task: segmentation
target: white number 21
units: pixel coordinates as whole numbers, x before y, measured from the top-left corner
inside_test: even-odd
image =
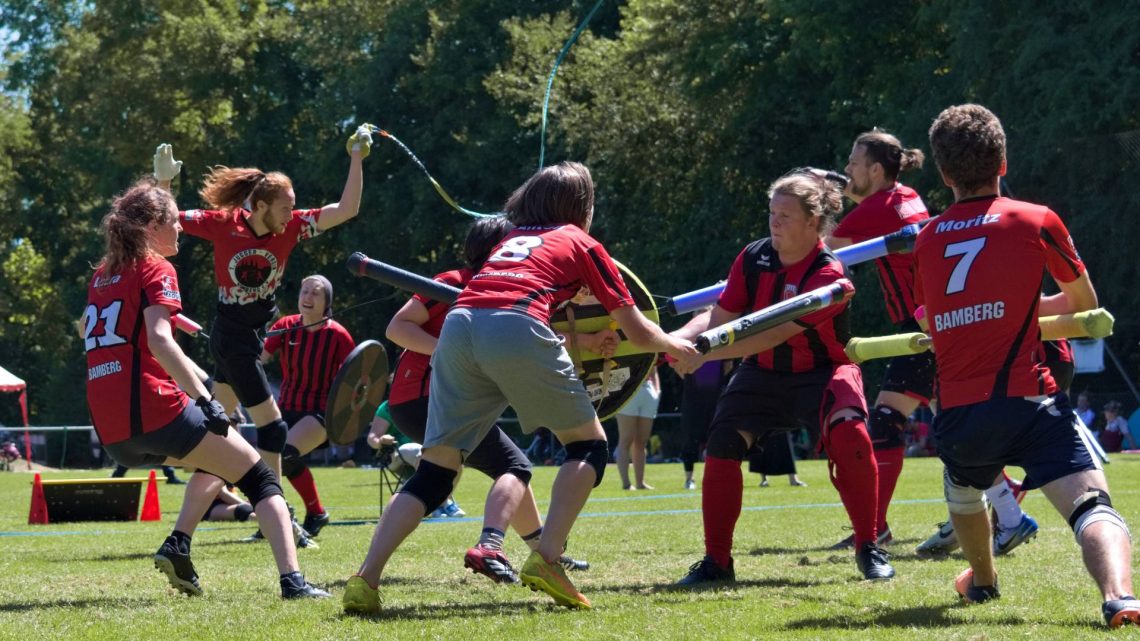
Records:
[[[92,304],[87,307],[84,314],[84,337],[85,351],[90,351],[98,347],[107,347],[127,343],[126,339],[116,333],[116,329],[122,304],[121,300],[117,300],[100,310],[96,305]],[[102,334],[95,336],[94,331],[100,318],[104,321]]]

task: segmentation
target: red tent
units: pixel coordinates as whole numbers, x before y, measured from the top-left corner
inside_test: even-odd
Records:
[[[0,392],[9,393],[19,393],[19,401],[24,426],[28,427],[27,392],[25,382],[2,367],[0,367]],[[27,461],[31,461],[30,450],[30,439],[26,430],[25,433],[25,454]]]

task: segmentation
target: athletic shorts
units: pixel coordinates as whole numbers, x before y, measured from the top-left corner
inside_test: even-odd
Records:
[[[641,417],[652,419],[656,419],[660,396],[660,391],[653,388],[651,380],[647,379],[640,387],[636,394],[618,411],[616,415],[623,416]]]
[[[935,416],[932,431],[937,443],[939,454],[955,484],[982,489],[988,489],[1006,465],[1021,466],[1038,487],[1072,474],[1101,468],[1084,433],[1077,428],[1075,415],[1065,393],[1057,394],[1029,399],[1019,397],[991,399],[983,402],[945,409]]]
[[[861,371],[857,365],[847,364],[799,373],[776,372],[758,367],[751,361],[746,360],[731,378],[717,405],[710,432],[720,429],[731,429],[752,434],[757,442],[762,442],[771,433],[806,428],[813,442],[821,438],[821,423],[835,410],[851,407],[867,416]]]
[[[189,403],[180,415],[163,427],[119,442],[103,446],[104,451],[119,464],[128,468],[163,465],[168,458],[182,459],[195,449],[207,434],[206,419],[199,407]]]
[[[477,470],[494,479],[511,470],[531,469],[530,461],[514,441],[496,423],[483,439],[467,456],[464,462],[464,466]],[[389,406],[389,411],[397,429],[416,442],[423,442],[426,434],[429,400],[426,396],[407,402]]]
[[[289,425],[290,429],[306,417],[311,416],[317,420],[322,427],[325,427],[325,418],[322,412],[312,411],[306,411],[290,410],[280,409],[282,419]]]
[[[247,408],[255,406],[270,398],[272,394],[260,357],[264,345],[256,329],[252,329],[220,316],[216,316],[211,331],[209,343],[211,354],[215,362],[213,377],[216,383],[225,383],[232,387],[239,401]]]
[[[933,352],[927,351],[922,353],[896,357],[889,359],[885,375],[880,390],[904,394],[928,405],[933,396],[933,391],[935,372],[935,360]]]
[[[456,308],[448,312],[432,361],[428,420],[424,446],[445,445],[469,454],[481,442],[507,406],[513,406],[524,432],[529,433],[542,426],[557,432],[596,420],[596,413],[563,342],[547,324],[520,313],[507,310]]]

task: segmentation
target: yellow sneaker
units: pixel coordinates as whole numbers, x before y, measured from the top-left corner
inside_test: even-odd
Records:
[[[381,614],[381,604],[378,591],[367,584],[364,578],[358,575],[354,575],[348,579],[343,597],[343,611],[347,614],[367,615],[372,616]]]
[[[548,563],[536,552],[532,552],[524,564],[519,574],[520,579],[523,584],[535,591],[541,590],[549,595],[560,605],[573,608],[592,609],[592,605],[588,599],[579,592],[568,578],[563,567],[558,563]]]

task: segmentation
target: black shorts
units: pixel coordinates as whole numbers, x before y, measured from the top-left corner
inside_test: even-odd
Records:
[[[272,393],[260,357],[263,346],[263,342],[256,329],[246,327],[222,316],[216,316],[211,331],[209,343],[211,354],[215,362],[215,369],[213,375],[215,382],[231,386],[242,405],[248,408],[253,407],[272,397]]]
[[[1040,402],[1019,397],[991,399],[987,401],[943,410],[935,416],[932,431],[937,443],[939,455],[954,483],[987,490],[1006,465],[1022,466],[1037,488],[1071,474],[1101,468],[1085,436],[1077,427],[1075,415],[1065,393],[1056,393]]]
[[[464,461],[464,466],[477,470],[494,479],[512,469],[518,470],[531,468],[530,461],[514,441],[496,424],[467,456]],[[426,434],[429,397],[424,396],[414,400],[394,405],[390,404],[388,408],[397,429],[413,441],[422,443]]]
[[[319,422],[322,427],[325,427],[325,418],[323,412],[313,411],[307,411],[289,410],[281,409],[280,412],[284,421],[289,425],[290,429],[306,417],[312,416]]]
[[[719,399],[709,432],[719,429],[731,429],[753,434],[757,442],[763,442],[771,433],[792,431],[804,428],[808,430],[813,442],[820,438],[820,413],[825,391],[832,378],[832,369],[822,369],[801,373],[782,373],[760,368],[746,360],[735,372]]]
[[[881,385],[881,391],[900,393],[914,398],[924,404],[928,404],[933,397],[933,392],[935,373],[935,360],[933,352],[926,351],[922,353],[896,357],[889,359],[885,376]],[[899,332],[922,332],[916,321],[909,320],[896,326]]]
[[[1071,386],[1075,372],[1075,368],[1073,362],[1063,361],[1047,361],[1043,364],[1048,368],[1056,383],[1060,391],[1067,391]]]
[[[104,451],[119,464],[128,468],[163,465],[168,458],[182,459],[195,449],[207,434],[205,415],[193,403],[189,403],[180,415],[163,427],[123,441],[103,446]]]

